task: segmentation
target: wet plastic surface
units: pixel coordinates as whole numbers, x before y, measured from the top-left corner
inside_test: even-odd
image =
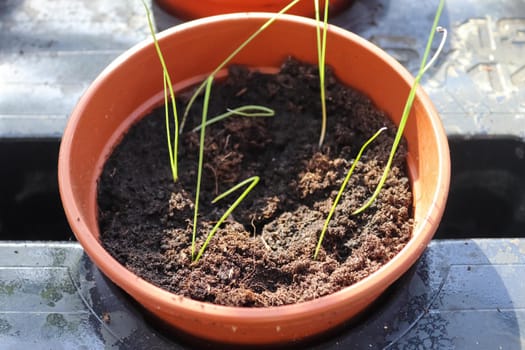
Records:
[[[485,349],[519,349],[525,338],[525,280],[516,277],[525,275],[525,240],[522,239],[435,240],[416,266],[388,291],[361,320],[347,325],[317,340],[293,345],[303,349],[378,349],[388,347],[394,349],[422,348],[427,349],[470,349],[478,347]],[[81,247],[75,243],[25,243],[5,242],[0,245],[0,336],[2,348],[77,349],[157,349],[218,348],[216,344],[189,342],[176,333],[167,331],[146,316],[136,304],[103,276],[84,254]]]
[[[453,172],[448,206],[436,238],[417,265],[359,320],[306,345],[298,343],[297,348],[328,349],[368,348],[424,349],[512,349],[525,348],[525,284],[521,277],[525,275],[525,8],[523,0],[485,1],[448,1],[440,23],[449,29],[449,39],[444,53],[424,78],[423,85],[437,106],[450,139]],[[69,349],[73,348],[102,349],[106,348],[149,349],[217,348],[211,344],[187,342],[184,337],[165,330],[147,317],[137,305],[100,274],[76,243],[35,243],[30,241],[71,239],[59,202],[56,184],[56,151],[68,115],[83,91],[104,67],[122,52],[149,35],[141,1],[0,0],[0,174],[3,181],[0,185],[0,309],[0,348]],[[417,69],[437,2],[400,0],[359,0],[330,22],[356,32],[389,52],[414,73]],[[157,28],[162,29],[181,22],[153,6]]]

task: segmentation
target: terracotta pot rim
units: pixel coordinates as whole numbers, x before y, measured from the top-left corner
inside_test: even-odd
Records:
[[[365,296],[370,288],[382,285],[385,274],[392,277],[388,278],[394,281],[405,271],[398,262],[408,260],[416,250],[418,258],[432,238],[421,234],[426,226],[418,225],[419,229],[412,232],[412,237],[405,247],[391,260],[369,276],[358,282],[334,293],[312,300],[288,305],[259,308],[236,307],[217,305],[206,302],[201,302],[177,295],[162,289],[142,279],[124,267],[103,248],[99,240],[92,235],[76,236],[83,247],[90,247],[88,254],[98,264],[102,271],[121,287],[125,285],[131,295],[145,289],[153,298],[153,304],[158,309],[172,310],[171,313],[178,313],[177,309],[200,314],[220,315],[225,320],[240,317],[259,322],[274,319],[278,317],[284,320],[288,317],[307,316],[322,309],[325,313],[327,304],[335,310],[351,296]],[[67,198],[74,198],[71,186],[70,174],[67,170],[67,160],[70,155],[65,153],[73,139],[73,131],[80,120],[78,110],[82,110],[97,86],[103,82],[106,76],[129,57],[142,50],[151,49],[152,39],[145,39],[122,54],[106,67],[86,91],[73,111],[63,135],[59,158],[59,180],[61,197],[71,226],[88,231],[86,223],[81,220],[79,209],[74,202]],[[253,19],[267,19],[273,14],[253,12],[219,15],[190,21],[168,29],[158,34],[159,39],[189,30],[194,27],[213,22]],[[414,78],[401,64],[376,46],[355,34],[330,24],[329,31],[357,42],[364,48],[373,52],[387,64],[395,68],[406,83],[412,85]],[[436,138],[440,140],[438,150],[440,154],[448,154],[448,148],[442,139],[445,132],[439,133],[442,129],[437,112],[426,93],[420,88],[417,92],[417,97],[430,116]],[[434,192],[433,203],[444,203],[448,190],[450,174],[450,164],[445,164],[444,157],[440,157],[440,172],[438,182],[442,187]],[[279,20],[310,26],[316,25],[313,19],[292,15],[283,15]],[[430,216],[428,212],[424,221],[431,221]],[[440,217],[444,208],[437,208]]]

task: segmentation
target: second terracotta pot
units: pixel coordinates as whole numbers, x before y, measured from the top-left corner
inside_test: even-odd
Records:
[[[215,15],[231,13],[248,12],[278,12],[283,8],[290,3],[290,0],[156,0],[161,7],[172,14],[183,19],[193,19]],[[301,16],[314,17],[315,11],[313,0],[302,0],[292,8],[287,13]],[[334,14],[350,4],[351,0],[330,0],[330,14]],[[322,9],[326,1],[320,0],[320,5]]]
[[[447,140],[438,115],[428,96],[419,88],[404,134],[408,144],[407,162],[412,183],[414,225],[412,237],[404,249],[388,263],[365,279],[338,292],[311,301],[278,307],[262,308],[225,307],[193,300],[167,292],[142,279],[125,268],[106,251],[100,242],[97,218],[97,181],[105,161],[131,124],[163,102],[163,81],[161,68],[152,41],[138,44],[111,63],[90,86],[73,111],[63,136],[59,158],[59,182],[62,201],[69,222],[78,240],[95,264],[113,281],[151,312],[173,326],[198,337],[227,343],[260,344],[294,341],[325,331],[360,313],[416,262],[436,231],[442,215],[449,187],[450,163]],[[172,28],[160,34],[159,40],[178,91],[200,81],[262,24],[270,18],[269,14],[244,13],[206,18]],[[398,125],[413,78],[397,61],[369,42],[347,31],[330,26],[327,38],[327,62],[342,82],[363,92]],[[288,55],[315,64],[317,60],[316,41],[316,21],[295,16],[283,16],[252,42],[234,59],[234,63],[257,68],[278,68]]]

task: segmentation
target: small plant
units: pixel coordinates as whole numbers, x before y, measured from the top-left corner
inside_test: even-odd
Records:
[[[334,202],[329,212],[327,219],[326,219],[318,241],[314,254],[314,259],[317,259],[320,249],[330,221],[335,212],[336,207],[343,193],[354,170],[364,151],[368,146],[372,142],[384,131],[386,130],[386,127],[383,127],[376,132],[373,136],[364,143],[353,162],[334,200]]]
[[[447,33],[446,29],[438,26],[438,24],[444,4],[444,0],[440,0],[426,46],[419,70],[409,93],[398,128],[391,150],[389,157],[382,176],[374,192],[368,201],[361,207],[354,212],[353,215],[357,215],[365,210],[375,201],[385,182],[391,167],[394,157],[399,145],[415,96],[416,90],[423,75],[435,61],[439,55],[446,41]],[[431,60],[427,63],[427,59],[429,55],[433,41],[435,32],[443,33],[442,41]]]
[[[403,134],[404,129],[415,97],[416,90],[423,75],[435,61],[439,55],[446,41],[447,33],[446,29],[438,26],[439,21],[444,4],[444,0],[440,1],[428,39],[419,70],[409,93],[395,138],[390,152],[389,157],[381,178],[373,194],[366,203],[352,213],[352,215],[358,215],[367,209],[376,199],[384,185]],[[330,221],[335,211],[337,205],[352,173],[363,152],[366,148],[384,129],[381,129],[368,140],[367,140],[360,150],[343,182],[331,208],[320,235],[314,254],[314,259],[318,258],[317,257]],[[427,65],[427,60],[433,41],[435,32],[444,33],[439,46],[431,60]]]
[[[220,226],[224,221],[233,211],[244,199],[253,188],[257,185],[260,180],[259,176],[253,176],[241,182],[225,192],[215,198],[211,203],[215,203],[222,199],[241,188],[247,185],[248,186],[244,191],[221,217],[217,222],[209,233],[206,239],[194,260],[194,262],[198,262],[216,232]]]
[[[315,8],[315,14],[316,20],[318,24],[316,33],[317,37],[318,64],[320,84],[320,94],[322,113],[322,124],[319,142],[319,147],[321,147],[324,142],[326,132],[327,116],[326,104],[325,75],[326,44],[327,33],[328,25],[328,9],[329,1],[325,1],[323,24],[322,37],[321,36],[321,22],[319,16],[320,11],[319,8],[319,0],[314,0]]]
[[[159,60],[161,64],[163,73],[163,78],[165,114],[165,125],[167,140],[170,165],[174,182],[178,181],[178,144],[179,126],[177,108],[173,86],[161,49],[156,36],[151,17],[151,14],[148,5],[142,0],[146,13],[149,28]],[[170,128],[169,107],[169,98],[170,96],[173,113],[174,131],[174,139],[172,140]]]
[[[205,131],[207,126],[234,115],[239,115],[247,117],[270,117],[276,114],[273,110],[264,106],[252,105],[237,107],[207,121],[207,116],[212,83],[214,79],[214,74],[211,74],[201,85],[205,90],[203,105],[202,120],[200,125],[194,131],[200,130],[200,138],[198,168],[192,234],[191,255],[193,263],[197,263],[217,230],[224,221],[242,201],[255,186],[259,181],[259,177],[252,177],[239,183],[229,190],[220,195],[211,202],[214,203],[249,183],[249,185],[246,189],[222,216],[210,232],[209,232],[206,240],[196,256],[196,234],[197,230],[201,182],[203,166]],[[165,114],[166,123],[165,123],[171,170],[174,182],[178,181],[178,144],[179,126],[177,108],[171,79],[159,44],[154,29],[149,8],[143,0],[143,4],[145,8],[150,31],[159,60],[162,65]],[[174,138],[172,142],[171,137],[169,111],[169,103],[170,99],[172,104],[174,127]],[[195,100],[197,92],[193,97],[188,106]],[[228,63],[224,62],[220,66],[224,66]],[[233,56],[227,58],[228,62]]]

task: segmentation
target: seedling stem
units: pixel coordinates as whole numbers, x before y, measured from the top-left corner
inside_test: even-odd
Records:
[[[380,129],[371,137],[364,143],[352,164],[340,188],[329,212],[327,219],[326,219],[318,241],[314,254],[313,258],[316,260],[319,252],[330,221],[335,212],[335,210],[353,172],[364,151],[368,146],[372,142],[384,131],[386,130],[386,126]]]
[[[203,105],[201,128],[200,129],[200,143],[199,150],[198,169],[196,190],[196,194],[194,208],[194,214],[192,235],[192,239],[191,254],[193,260],[195,256],[196,236],[198,220],[199,200],[203,166],[204,150],[204,146],[206,126],[206,121],[208,112],[209,100],[211,91],[211,87],[213,82],[213,78],[211,75],[206,81],[206,86]]]
[[[159,44],[155,32],[148,5],[142,0],[146,12],[149,29],[151,34],[158,57],[162,67],[163,73],[164,96],[165,102],[165,115],[166,133],[171,171],[174,182],[177,182],[178,178],[178,142],[179,128],[177,107],[176,105],[172,82]],[[171,137],[168,102],[168,88],[171,101],[173,113],[174,129],[173,143]]]
[[[323,25],[322,38],[321,37],[321,24],[319,10],[319,0],[314,0],[315,8],[315,15],[318,26],[316,31],[317,35],[318,66],[320,83],[320,93],[322,113],[322,123],[319,144],[320,148],[324,142],[326,131],[327,118],[325,86],[325,69],[326,47],[328,20],[328,10],[329,0],[325,1]]]
[[[361,207],[352,213],[353,216],[361,213],[369,207],[376,199],[385,183],[391,167],[394,157],[399,145],[415,96],[417,88],[422,77],[431,64],[435,62],[443,47],[447,36],[447,30],[438,26],[438,24],[444,4],[444,0],[440,0],[440,1],[428,39],[418,73],[414,81],[408,96],[392,147],[389,157],[382,176],[374,192],[367,202]],[[430,52],[435,32],[443,33],[442,40],[433,57],[427,66],[427,59]]]
[[[228,209],[222,216],[209,233],[206,239],[197,256],[193,261],[194,263],[198,262],[216,232],[220,226],[225,220],[233,211],[244,199],[248,194],[257,184],[261,179],[257,176],[253,176],[243,181],[215,198],[211,203],[215,203],[220,200],[244,186],[249,184],[245,190]]]

